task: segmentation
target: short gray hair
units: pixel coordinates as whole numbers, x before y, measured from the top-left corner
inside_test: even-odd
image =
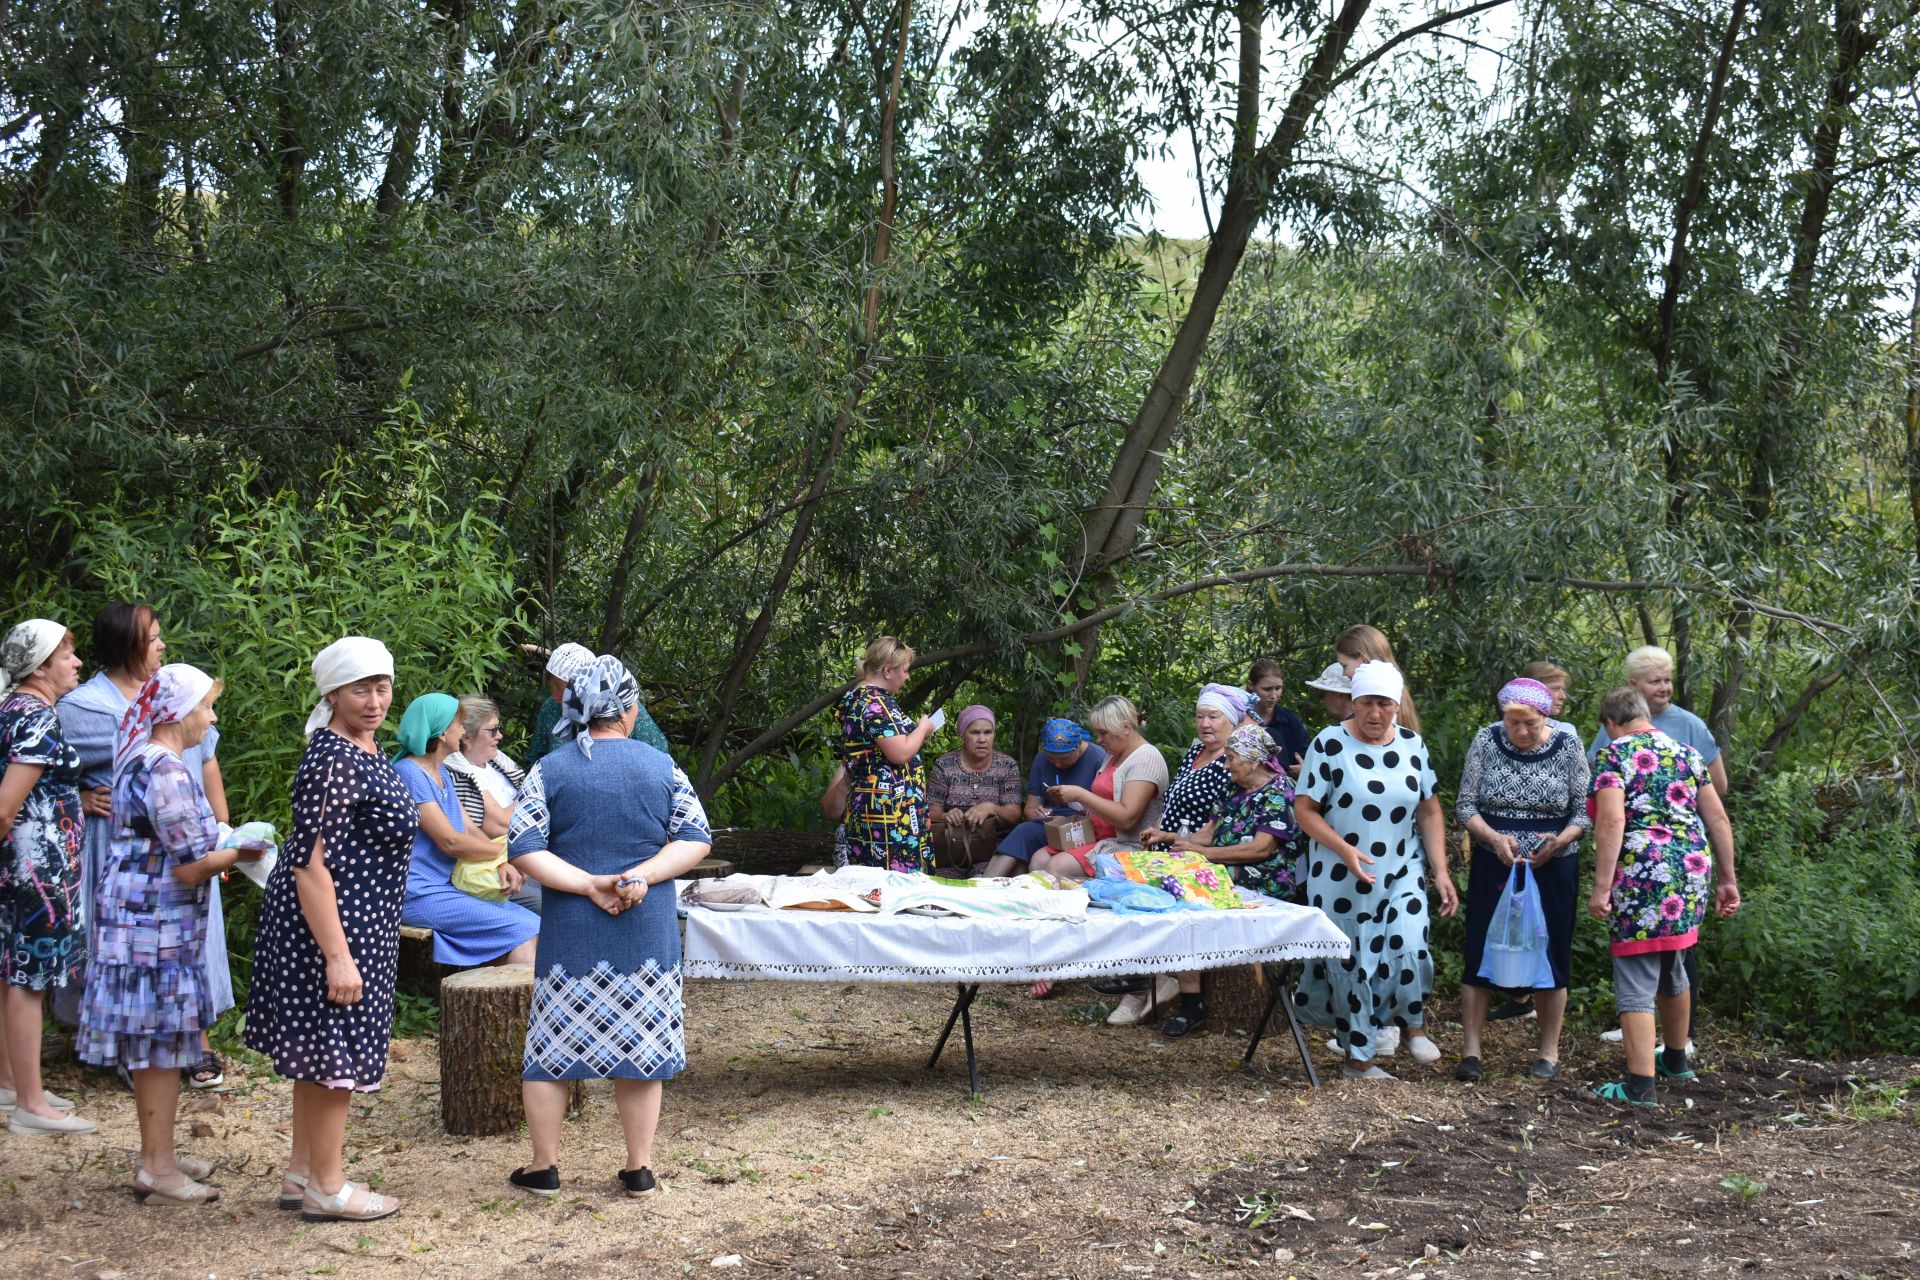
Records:
[[[1099,733],[1116,733],[1126,730],[1137,732],[1140,726],[1140,717],[1136,708],[1127,697],[1114,695],[1101,699],[1090,708],[1087,719],[1090,728]]]
[[[1644,645],[1633,650],[1627,655],[1624,664],[1625,677],[1630,681],[1662,670],[1670,672],[1674,669],[1674,659],[1669,651],[1657,645]]]
[[[473,733],[482,728],[489,719],[498,719],[500,714],[497,705],[491,700],[481,695],[463,695],[458,699],[457,718],[464,735]]]
[[[1601,701],[1599,712],[1603,724],[1624,725],[1636,721],[1650,718],[1650,709],[1643,695],[1631,686],[1623,685],[1608,692]]]

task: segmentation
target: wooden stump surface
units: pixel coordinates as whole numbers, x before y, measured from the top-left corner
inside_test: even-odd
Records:
[[[710,857],[703,860],[687,871],[683,873],[681,878],[692,879],[719,878],[734,874],[735,866],[730,859]]]
[[[515,964],[468,969],[443,979],[440,989],[441,1114],[448,1134],[482,1136],[511,1132],[522,1121],[521,1073],[534,984],[533,965]],[[584,1108],[584,1085],[576,1082],[569,1093],[569,1111]]]

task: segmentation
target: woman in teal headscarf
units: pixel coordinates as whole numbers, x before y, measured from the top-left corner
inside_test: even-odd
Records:
[[[458,748],[463,730],[457,724],[458,701],[447,693],[433,692],[416,697],[405,710],[397,735],[399,746],[395,768],[419,807],[420,827],[414,838],[402,924],[434,931],[434,960],[447,966],[468,967],[492,963],[532,963],[540,917],[512,903],[481,897],[455,883],[457,863],[500,864],[482,887],[490,889],[496,880],[500,896],[520,888],[521,874],[502,861],[504,848],[477,832],[469,832],[445,762]],[[461,879],[472,885],[471,871]]]

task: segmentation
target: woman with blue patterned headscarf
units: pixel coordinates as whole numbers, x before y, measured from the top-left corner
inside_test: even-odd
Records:
[[[712,840],[703,807],[687,777],[662,750],[629,737],[639,710],[638,686],[618,659],[602,655],[572,677],[563,695],[562,746],[531,767],[512,816],[507,850],[515,865],[543,886],[543,922],[535,960],[536,982],[523,1062],[523,1101],[533,1155],[508,1177],[514,1187],[548,1197],[560,1189],[557,1161],[570,1081],[611,1078],[626,1143],[625,1161],[616,1181],[630,1198],[649,1194],[657,1185],[650,1166],[664,1083],[686,1067],[679,936],[672,882],[709,854]]]
[[[1049,818],[1068,816],[1085,808],[1057,798],[1059,787],[1090,788],[1107,760],[1106,751],[1092,743],[1090,733],[1079,723],[1061,716],[1047,719],[1041,733],[1040,749],[1029,770],[1022,820],[1001,842],[985,870],[990,877],[1017,874],[1025,869],[1036,852],[1047,847],[1045,824]]]
[[[464,731],[457,719],[458,700],[447,694],[433,691],[415,698],[407,707],[396,736],[401,747],[394,767],[418,807],[420,825],[414,836],[402,924],[433,930],[435,962],[458,967],[532,962],[541,917],[503,897],[521,888],[523,874],[504,862],[502,846],[469,826],[445,762],[460,745]],[[456,873],[464,863],[500,865],[473,869],[494,892],[483,898],[463,887],[465,876],[456,881]]]

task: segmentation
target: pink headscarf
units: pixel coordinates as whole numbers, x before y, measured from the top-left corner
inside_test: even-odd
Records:
[[[113,761],[114,773],[118,776],[148,740],[155,725],[178,722],[197,708],[214,686],[214,679],[190,664],[173,663],[160,666],[144,683],[120,723]]]
[[[1522,705],[1535,710],[1545,716],[1551,716],[1552,692],[1544,683],[1529,678],[1521,677],[1510,681],[1500,689],[1495,703],[1503,712],[1509,705]]]
[[[972,722],[984,719],[990,724],[998,725],[994,712],[983,704],[972,704],[959,711],[956,720],[957,733],[964,735]]]

